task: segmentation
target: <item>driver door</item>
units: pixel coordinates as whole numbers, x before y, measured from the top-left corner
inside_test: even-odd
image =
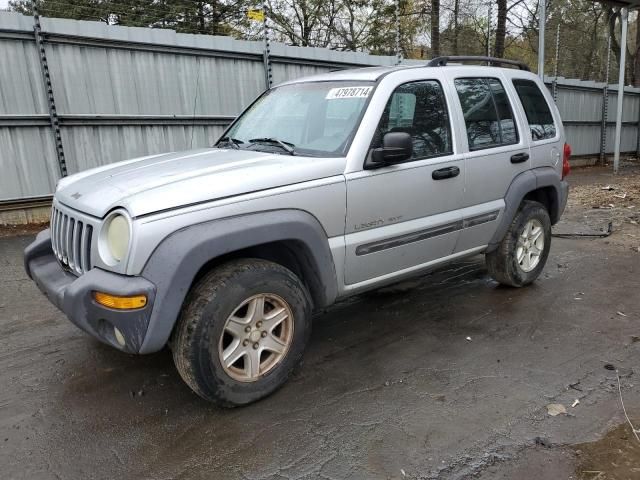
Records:
[[[419,269],[452,254],[462,226],[461,208],[464,192],[464,158],[459,154],[454,152],[450,121],[450,115],[442,85],[437,80],[422,80],[399,85],[389,99],[373,139],[372,148],[381,146],[384,133],[398,131],[409,132],[413,141],[413,156],[406,162],[347,174],[346,262],[345,283],[351,285],[387,276],[391,277]]]

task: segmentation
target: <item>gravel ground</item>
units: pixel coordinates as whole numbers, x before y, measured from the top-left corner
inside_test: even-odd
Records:
[[[75,328],[42,296],[23,273],[21,253],[32,236],[0,238],[0,477],[10,479],[91,478],[218,479],[531,479],[640,479],[638,445],[623,415],[618,384],[631,420],[640,425],[640,391],[637,386],[640,345],[640,254],[637,250],[640,229],[619,212],[640,208],[640,197],[625,178],[612,176],[603,170],[591,169],[572,173],[572,201],[557,233],[596,230],[611,220],[615,227],[609,238],[555,238],[545,272],[535,284],[525,289],[502,288],[488,278],[481,257],[464,260],[400,286],[346,301],[318,316],[305,362],[286,386],[267,399],[242,409],[222,410],[200,401],[179,379],[167,351],[144,357],[126,355],[99,344]],[[590,208],[604,203],[615,190],[600,194],[597,186],[615,183],[633,199],[613,199],[614,209]],[[547,412],[550,404],[562,404],[567,412],[553,417]]]
[[[640,174],[640,165],[636,162],[626,162],[621,165],[620,175],[614,175],[609,167],[593,167],[578,170],[572,178],[572,186],[567,207],[569,212],[555,229],[556,232],[573,232],[592,233],[605,230],[610,221],[617,234],[608,239],[614,246],[626,248],[640,253]]]

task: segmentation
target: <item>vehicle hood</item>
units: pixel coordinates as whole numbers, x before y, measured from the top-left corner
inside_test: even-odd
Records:
[[[115,207],[123,207],[134,217],[186,205],[209,201],[343,174],[345,163],[345,158],[321,158],[285,155],[243,150],[210,148],[183,152],[176,152],[133,159],[85,171],[60,180],[55,198],[70,207],[97,217],[102,217]]]

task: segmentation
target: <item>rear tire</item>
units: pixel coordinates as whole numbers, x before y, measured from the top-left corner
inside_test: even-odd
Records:
[[[311,332],[311,303],[309,294],[299,278],[281,265],[258,259],[245,259],[229,262],[209,272],[194,286],[189,294],[171,341],[172,353],[178,372],[190,388],[201,397],[222,406],[229,407],[248,404],[268,395],[284,384],[302,356]]]
[[[501,284],[516,287],[526,286],[534,281],[542,272],[549,254],[551,239],[551,224],[548,212],[542,204],[534,201],[524,201],[501,242],[496,250],[486,254],[486,263],[490,276]]]

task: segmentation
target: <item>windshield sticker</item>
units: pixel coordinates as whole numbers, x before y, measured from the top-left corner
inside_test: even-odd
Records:
[[[373,89],[373,86],[357,86],[353,87],[348,87],[332,88],[327,94],[325,98],[330,100],[333,99],[356,98],[367,98],[370,94]]]

